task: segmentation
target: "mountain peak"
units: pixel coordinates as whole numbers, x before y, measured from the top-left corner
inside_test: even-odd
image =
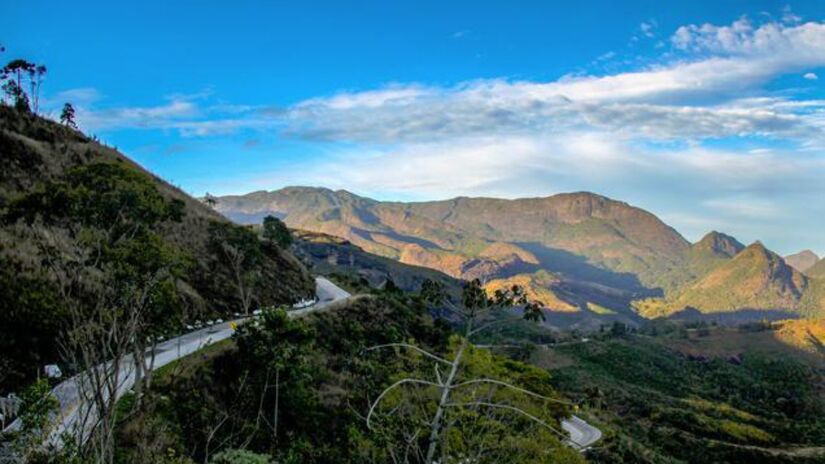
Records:
[[[707,234],[698,242],[694,245],[694,249],[699,250],[708,251],[715,255],[722,255],[729,258],[735,256],[745,248],[743,244],[733,237],[717,231],[712,231]]]
[[[703,276],[682,290],[674,305],[677,308],[692,307],[704,312],[731,311],[740,309],[781,310],[793,310],[798,308],[802,295],[808,284],[806,277],[785,263],[780,256],[766,248],[759,240],[747,246],[730,259],[713,268]]]
[[[739,255],[744,259],[747,257],[763,257],[767,259],[780,258],[780,257],[766,247],[761,241],[757,240],[745,247]]]
[[[806,249],[794,254],[785,257],[785,261],[790,265],[801,272],[806,272],[815,265],[816,265],[820,258],[817,254],[810,250]]]

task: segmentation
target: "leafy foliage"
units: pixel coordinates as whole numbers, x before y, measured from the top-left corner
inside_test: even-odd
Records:
[[[818,445],[825,439],[825,429],[820,419],[825,409],[815,387],[822,381],[822,372],[802,360],[748,351],[734,361],[722,358],[690,358],[667,348],[668,338],[609,337],[603,340],[572,344],[555,349],[552,356],[562,356],[570,360],[563,367],[553,370],[553,384],[567,395],[582,395],[607,434],[606,441],[593,452],[596,462],[815,462],[818,458],[777,451],[779,444]]]
[[[442,321],[432,319],[421,299],[398,292],[382,292],[356,299],[346,307],[296,320],[289,319],[283,311],[265,311],[259,322],[240,327],[232,343],[206,355],[186,359],[170,374],[159,377],[155,397],[122,427],[121,442],[132,443],[134,433],[160,434],[167,446],[180,451],[188,450],[195,461],[216,457],[221,450],[241,448],[271,456],[277,462],[313,463],[380,462],[391,460],[389,452],[399,445],[392,433],[370,431],[363,420],[372,399],[402,373],[432,367],[413,355],[400,357],[390,352],[363,351],[370,346],[412,341],[432,351],[447,354],[456,347],[449,338],[451,331]],[[581,462],[578,454],[562,446],[558,438],[525,421],[514,429],[509,427],[511,416],[498,417],[470,407],[456,418],[469,435],[495,443],[498,450],[523,456],[512,462]],[[555,397],[545,371],[474,349],[469,355],[468,376],[481,371]],[[525,398],[507,398],[554,422],[563,409],[543,408],[537,403],[527,405]],[[478,443],[451,436],[456,449],[468,449]],[[132,460],[150,458],[145,453]]]
[[[263,220],[263,238],[275,244],[282,249],[287,248],[292,244],[294,240],[288,228],[281,220],[274,216],[268,215]]]

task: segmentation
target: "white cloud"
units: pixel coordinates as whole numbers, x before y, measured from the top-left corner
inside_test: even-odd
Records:
[[[601,76],[566,77],[548,82],[490,79],[464,82],[449,88],[416,84],[394,84],[378,89],[348,92],[305,100],[289,107],[269,110],[243,105],[204,106],[210,92],[173,96],[167,104],[155,107],[94,110],[92,105],[82,105],[78,120],[89,129],[104,130],[131,127],[175,129],[192,136],[221,134],[245,128],[282,130],[284,135],[308,139],[370,143],[402,143],[443,140],[486,134],[511,135],[596,129],[655,139],[695,139],[752,136],[775,138],[796,138],[820,148],[824,130],[825,105],[812,103],[805,107],[796,104],[799,100],[777,98],[755,99],[763,84],[780,75],[825,65],[825,23],[772,22],[756,25],[744,17],[724,27],[708,24],[680,26],[670,41],[687,55],[675,61],[665,62],[641,70]],[[652,33],[657,24],[651,20],[639,28]]]
[[[171,121],[182,118],[191,118],[198,115],[198,108],[196,104],[190,101],[182,100],[173,100],[163,105],[148,107],[124,107],[96,110],[83,105],[78,105],[78,114],[77,119],[83,128],[94,131],[101,131],[125,128],[167,128]]]
[[[243,183],[243,191],[297,184],[321,185],[391,198],[426,199],[465,195],[514,197],[577,190],[593,190],[664,214],[676,227],[695,239],[710,228],[722,228],[746,241],[760,237],[770,243],[788,243],[791,238],[781,218],[794,218],[795,230],[821,230],[816,218],[825,215],[825,101],[790,92],[770,92],[765,84],[787,74],[810,78],[808,70],[825,66],[825,23],[787,19],[757,25],[744,17],[726,26],[705,24],[680,27],[670,38],[673,52],[647,68],[607,75],[567,77],[548,82],[500,79],[473,80],[449,87],[407,83],[308,99],[287,107],[268,108],[240,105],[210,105],[204,100],[178,96],[157,107],[94,110],[92,103],[79,114],[80,122],[99,130],[132,127],[176,130],[186,137],[224,134],[248,128],[280,132],[281,136],[324,142],[324,155]],[[712,149],[709,139],[733,139],[738,148],[723,149],[725,140]],[[615,58],[609,53],[599,60]]]
[[[513,81],[498,79],[471,81],[447,88],[416,85],[394,85],[385,89],[341,93],[332,97],[307,100],[287,110],[287,133],[310,138],[382,143],[437,139],[479,134],[579,129],[595,125],[655,138],[718,137],[753,135],[780,137],[812,137],[822,132],[822,121],[809,112],[801,113],[788,106],[771,105],[741,107],[738,101],[760,91],[761,85],[778,76],[806,68],[825,65],[825,24],[811,22],[792,26],[774,22],[755,26],[745,17],[728,26],[692,25],[680,27],[672,37],[672,44],[688,53],[699,54],[700,58],[687,58],[638,71],[602,76],[567,77],[551,82]]]
[[[756,199],[746,196],[740,196],[736,197],[731,197],[715,198],[705,201],[704,205],[723,214],[737,218],[748,218],[770,220],[779,220],[783,214],[783,210],[774,200],[768,199]]]
[[[761,239],[770,245],[793,249],[795,233],[789,233],[787,225],[793,223],[803,231],[815,227],[819,217],[825,215],[825,182],[825,161],[820,157],[796,157],[784,150],[750,152],[696,147],[666,148],[641,146],[632,139],[596,131],[572,131],[559,134],[466,137],[434,142],[413,142],[394,147],[365,149],[361,147],[273,173],[244,184],[244,190],[267,189],[282,185],[321,185],[332,188],[343,188],[364,195],[382,198],[420,200],[468,196],[489,196],[511,198],[584,190],[627,201],[658,214],[694,241],[712,229],[721,229],[745,241]]]
[[[818,80],[818,75],[812,72],[808,72],[803,75],[803,78],[807,80]]]
[[[639,27],[640,30],[643,35],[648,38],[652,38],[656,36],[656,30],[658,26],[657,22],[655,20],[651,20],[646,22],[642,22]]]

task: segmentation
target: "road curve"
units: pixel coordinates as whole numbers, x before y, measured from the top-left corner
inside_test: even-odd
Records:
[[[158,369],[217,342],[230,338],[234,332],[233,325],[247,320],[242,318],[184,334],[156,345],[153,370]],[[60,405],[58,415],[61,421],[51,435],[49,440],[52,445],[59,447],[63,445],[61,437],[64,431],[72,430],[85,412],[80,406],[79,376],[75,376],[57,385],[52,391]],[[561,422],[562,428],[570,434],[568,445],[583,452],[602,437],[601,431],[575,415]],[[333,303],[350,298],[350,294],[323,277],[316,277],[317,302],[309,307],[288,312],[289,317],[300,317],[328,306]],[[134,365],[127,359],[123,367],[124,377],[116,395],[122,396],[132,388],[135,382]],[[21,428],[19,419],[11,423],[3,432],[15,431]]]
[[[567,445],[583,453],[597,441],[602,437],[602,432],[598,429],[589,424],[578,416],[574,415],[570,418],[561,420],[561,425],[563,429],[570,434],[570,438],[565,441]],[[479,348],[491,349],[498,347],[512,347],[509,345],[474,345]]]
[[[234,331],[233,324],[243,323],[247,318],[241,318],[191,332],[155,345],[155,359],[152,370],[158,369],[208,346],[231,337]],[[57,385],[52,391],[59,403],[58,415],[60,422],[52,433],[49,439],[50,444],[60,447],[63,445],[61,437],[64,431],[72,431],[79,422],[93,422],[81,420],[82,416],[89,413],[88,409],[81,408],[79,383],[83,376],[79,374]],[[316,277],[317,302],[306,308],[288,311],[288,317],[300,317],[323,308],[333,303],[349,298],[350,294],[323,277]],[[122,372],[123,378],[117,391],[119,397],[129,391],[135,383],[135,369],[130,357],[124,361]],[[21,423],[18,418],[8,426],[3,432],[20,430]]]
[[[598,429],[592,426],[577,416],[573,415],[570,419],[566,419],[561,422],[562,428],[570,434],[570,438],[567,442],[568,445],[582,452],[586,450],[602,437],[602,432]]]

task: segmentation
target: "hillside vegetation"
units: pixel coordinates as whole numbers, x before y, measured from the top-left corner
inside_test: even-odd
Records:
[[[784,262],[782,258],[766,249],[761,243],[754,243],[722,264],[711,268],[709,272],[680,291],[672,304],[674,308],[690,307],[703,311],[734,311],[740,309],[759,309],[793,310],[798,308],[803,295],[809,285],[807,277]]]
[[[809,268],[804,272],[809,276],[819,278],[825,278],[825,257]]]
[[[452,289],[455,294],[460,288],[460,282],[452,277],[429,268],[405,264],[392,259],[368,253],[345,239],[320,233],[294,230],[295,244],[293,251],[314,273],[340,278],[354,278],[362,280],[362,287],[387,288],[394,286],[403,291],[412,292],[418,291],[425,280],[429,280],[439,282]]]
[[[117,281],[115,272],[135,272],[152,259],[174,264],[164,310],[167,326],[156,330],[180,330],[185,321],[243,312],[233,271],[219,245],[229,238],[250,245],[249,256],[250,293],[253,306],[289,303],[314,293],[314,282],[301,264],[290,254],[257,239],[250,231],[232,224],[208,207],[139,167],[114,149],[105,146],[68,127],[6,106],[0,106],[0,213],[0,300],[3,322],[0,326],[0,390],[15,388],[33,378],[44,364],[61,361],[58,347],[71,303],[89,298],[95,286],[109,286],[108,281]],[[83,294],[64,285],[71,276],[89,274]],[[72,262],[73,271],[56,267]],[[121,265],[129,261],[136,264],[128,270]]]
[[[422,462],[421,447],[427,447],[427,435],[409,432],[428,426],[440,390],[423,385],[410,385],[389,395],[368,428],[365,418],[372,402],[387,386],[411,374],[432,376],[432,362],[419,354],[401,349],[370,351],[366,348],[392,343],[413,343],[445,357],[455,350],[456,338],[446,324],[430,317],[419,298],[386,290],[356,299],[334,311],[314,313],[305,319],[289,320],[284,312],[266,311],[259,323],[244,325],[228,343],[169,367],[157,381],[153,394],[136,413],[125,418],[117,428],[120,462],[223,462],[219,456],[238,453],[239,448],[258,461],[229,461],[234,462],[340,463],[363,462]],[[460,462],[464,456],[479,456],[473,462],[552,463],[581,463],[585,460],[548,430],[513,413],[487,414],[484,408],[468,406],[450,412],[449,436],[444,439],[443,462]],[[470,347],[461,376],[485,375],[557,399],[547,371]],[[501,398],[509,404],[523,408],[559,428],[558,420],[570,412],[568,407],[490,388],[472,391],[474,396],[460,397],[457,390],[452,400],[458,405],[482,396],[489,402]]]
[[[590,462],[629,463],[816,463],[825,459],[825,427],[821,419],[825,406],[821,392],[825,382],[822,354],[806,356],[784,342],[785,330],[806,330],[796,325],[756,332],[705,326],[693,330],[676,325],[660,324],[641,335],[596,335],[587,343],[574,343],[534,350],[530,361],[549,368],[555,387],[571,396],[582,398],[589,409],[589,418],[606,433],[605,440],[589,456]]]

